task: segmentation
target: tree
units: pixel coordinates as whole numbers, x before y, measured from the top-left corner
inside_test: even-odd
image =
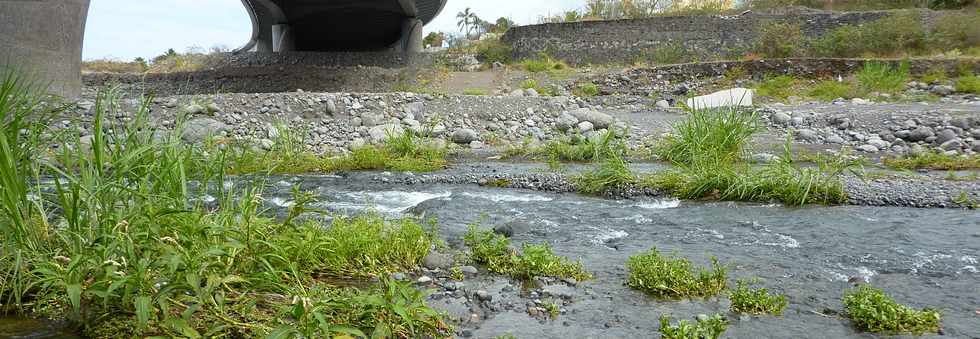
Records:
[[[499,17],[496,21],[490,28],[489,32],[498,33],[504,33],[512,27],[514,26],[514,22],[509,19],[505,17]]]
[[[431,32],[423,39],[423,46],[432,47],[442,47],[445,40],[446,40],[445,33],[441,32]]]
[[[463,33],[468,37],[469,37],[473,30],[477,28],[479,23],[481,20],[477,17],[475,13],[471,11],[471,8],[467,7],[464,11],[460,12],[456,15],[456,18],[461,20],[458,21],[458,25]]]

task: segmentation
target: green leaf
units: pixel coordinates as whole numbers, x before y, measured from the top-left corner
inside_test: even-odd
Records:
[[[141,330],[145,330],[147,327],[149,322],[151,298],[147,296],[137,296],[134,301],[134,305],[138,322],[139,328]]]
[[[292,327],[286,326],[282,326],[269,333],[266,337],[266,339],[289,339],[295,337],[296,331]]]
[[[80,314],[81,302],[81,297],[82,289],[80,284],[73,284],[66,287],[69,300],[71,304],[72,308],[76,314]]]

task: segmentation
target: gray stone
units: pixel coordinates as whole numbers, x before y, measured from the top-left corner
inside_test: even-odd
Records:
[[[959,150],[965,147],[966,146],[963,142],[963,141],[957,138],[941,143],[940,148],[947,151],[955,150]]]
[[[399,272],[397,272],[390,275],[391,279],[399,281],[403,281],[407,279],[407,277],[405,273]]]
[[[935,85],[937,86],[933,86],[930,90],[930,93],[940,96],[948,96],[954,93],[955,92],[955,88],[951,86],[947,85]]]
[[[512,97],[523,97],[525,93],[524,91],[520,89],[516,89],[516,90],[511,91],[508,95]]]
[[[422,284],[426,284],[432,281],[432,278],[428,276],[420,276],[416,281],[417,283]]]
[[[754,163],[767,163],[775,161],[779,159],[778,157],[772,154],[766,153],[756,153],[751,155],[749,160]]]
[[[581,108],[570,111],[569,113],[580,121],[587,121],[593,124],[594,128],[599,129],[606,128],[614,123],[615,119],[610,115],[587,108]]]
[[[668,109],[671,107],[669,102],[665,100],[659,100],[655,102],[656,107],[657,107],[661,109]]]
[[[593,131],[594,127],[594,126],[591,122],[587,121],[582,121],[577,124],[578,129],[579,133],[587,133]]]
[[[263,150],[268,151],[272,150],[274,146],[274,142],[272,140],[263,138],[264,139],[260,139],[258,143],[260,148]]]
[[[385,117],[380,114],[370,113],[366,113],[361,115],[361,123],[363,126],[370,127],[381,125],[384,121]]]
[[[410,115],[414,117],[420,117],[424,116],[424,102],[412,102],[404,105],[404,109],[403,110],[405,114]]]
[[[971,142],[971,149],[975,152],[980,152],[980,140],[975,140]]]
[[[826,140],[827,143],[836,144],[842,144],[846,141],[843,138],[835,134],[834,134],[827,137]]]
[[[381,144],[390,137],[396,137],[400,136],[404,133],[404,129],[398,124],[386,124],[372,127],[369,129],[368,133],[370,137],[370,141],[375,144]]]
[[[488,292],[485,290],[479,290],[475,292],[475,294],[480,301],[492,301],[492,295]]]
[[[808,129],[801,129],[796,132],[796,134],[798,138],[803,140],[812,142],[820,140],[819,139],[819,134],[816,132],[812,130]]]
[[[868,144],[873,146],[880,150],[882,149],[886,149],[890,147],[890,143],[881,139],[872,139],[868,141]]]
[[[325,102],[325,109],[326,113],[332,116],[337,114],[339,112],[336,104],[334,100],[332,99],[327,99]]]
[[[941,131],[935,136],[937,137],[936,142],[942,144],[946,142],[957,138],[957,133],[951,129],[945,129]]]
[[[228,130],[228,126],[223,123],[211,118],[198,118],[188,121],[185,125],[181,137],[185,142],[192,143],[198,143],[203,141],[210,135],[218,135]]]
[[[564,132],[573,127],[577,125],[579,121],[578,119],[567,112],[563,112],[558,117],[555,125],[557,129]]]
[[[453,265],[453,259],[450,255],[433,251],[426,255],[423,259],[423,266],[428,269],[432,270],[439,269],[447,269]]]
[[[198,104],[191,104],[183,108],[183,112],[190,115],[196,115],[205,113],[205,108],[202,106]]]
[[[539,95],[539,93],[533,88],[529,88],[524,90],[524,95],[528,97],[538,97]]]
[[[469,143],[469,147],[472,149],[481,149],[484,147],[484,143],[478,140],[475,140]]]
[[[861,145],[856,147],[856,149],[864,152],[871,153],[876,153],[880,150],[878,148],[872,145],[866,144],[865,145]]]
[[[975,123],[976,119],[970,117],[968,118],[957,118],[950,121],[950,124],[961,129],[965,130],[969,130]]]
[[[460,269],[461,272],[468,276],[473,276],[478,274],[478,269],[473,266],[467,266],[461,266]]]
[[[777,124],[784,125],[788,124],[791,120],[791,118],[788,114],[781,112],[777,112],[773,114],[772,114],[771,118],[773,122]]]
[[[930,137],[933,137],[934,135],[932,128],[925,126],[921,126],[911,131],[906,139],[908,141],[916,142],[919,141],[923,141]]]
[[[451,138],[454,143],[461,144],[470,144],[471,142],[479,140],[479,136],[477,132],[471,129],[465,128],[461,128],[463,129],[458,129],[452,133]]]

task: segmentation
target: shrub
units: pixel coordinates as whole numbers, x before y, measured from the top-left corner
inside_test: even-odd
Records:
[[[859,83],[864,90],[888,93],[897,93],[905,89],[906,85],[909,80],[909,64],[903,61],[896,69],[885,63],[877,62],[865,62],[863,69],[856,74]]]
[[[496,62],[507,64],[511,63],[513,51],[509,45],[495,39],[486,39],[474,43],[471,47],[480,61],[489,64]]]
[[[695,268],[688,259],[665,256],[658,252],[656,248],[652,248],[649,252],[632,256],[628,259],[627,266],[629,276],[627,284],[631,287],[645,292],[657,298],[670,299],[693,297],[710,297],[718,294],[726,288],[726,268],[718,263],[717,259],[712,257],[712,269]]]
[[[756,94],[763,97],[779,100],[785,100],[791,95],[795,93],[793,88],[798,81],[798,80],[789,75],[781,75],[777,76],[767,76],[758,86],[756,90]]]
[[[753,52],[767,58],[785,58],[800,55],[804,47],[804,37],[798,23],[768,21],[759,24],[756,29],[756,39],[753,45]]]
[[[955,87],[957,91],[963,93],[980,94],[980,76],[976,75],[966,75],[960,77],[956,79],[955,83]]]
[[[812,53],[819,56],[838,57],[857,57],[868,54],[883,56],[908,55],[925,51],[927,44],[927,31],[920,18],[913,12],[902,12],[859,26],[846,25],[835,29],[811,41]]]
[[[927,332],[938,332],[941,319],[941,313],[934,309],[928,308],[918,311],[906,306],[897,303],[880,289],[865,284],[855,289],[846,292],[843,298],[843,302],[848,316],[859,329],[870,332],[895,334],[906,333],[921,334]]]
[[[728,322],[722,315],[717,314],[710,317],[698,317],[693,324],[685,320],[680,320],[677,325],[670,325],[670,319],[666,316],[661,316],[660,321],[660,330],[662,338],[667,339],[715,339],[720,338],[727,328]]]
[[[583,83],[578,85],[575,89],[573,94],[577,96],[584,97],[588,97],[595,96],[599,94],[599,89],[597,85],[593,83],[589,82],[590,83]]]
[[[976,29],[971,29],[969,25],[964,25],[964,23],[980,21],[980,13],[975,11],[969,12],[951,12],[944,12],[936,21],[930,33],[929,42],[931,48],[948,51],[956,49],[967,49],[975,46],[980,45],[980,32]]]
[[[537,80],[533,79],[525,79],[521,84],[521,88],[526,89],[533,89],[539,94],[545,96],[553,96],[555,91],[551,88],[547,88],[540,85]]]
[[[749,289],[746,282],[742,280],[738,281],[736,290],[731,292],[730,298],[731,300],[731,310],[735,313],[766,314],[781,315],[787,304],[785,296],[781,295],[770,295],[767,289],[763,288],[754,290]]]
[[[589,194],[600,194],[616,188],[620,188],[637,182],[636,176],[632,173],[624,159],[620,156],[614,156],[607,159],[600,165],[596,168],[592,169],[572,178],[572,184],[580,193]]]
[[[689,62],[693,59],[690,51],[680,43],[666,43],[664,45],[644,50],[639,57],[643,60],[648,60],[658,65],[675,64]]]
[[[529,281],[541,276],[561,278],[573,278],[577,280],[586,280],[591,279],[592,275],[584,270],[581,262],[571,262],[567,259],[553,254],[551,247],[547,244],[524,244],[520,255],[510,248],[510,241],[507,237],[495,233],[491,230],[479,230],[475,225],[471,225],[468,231],[464,236],[464,242],[471,250],[471,257],[476,262],[484,265],[492,272],[511,275],[516,278]]]
[[[542,53],[536,58],[521,60],[521,65],[528,71],[534,73],[560,71],[570,68],[564,62],[553,58],[546,54]]]
[[[882,163],[886,166],[891,168],[903,170],[930,169],[937,170],[959,170],[980,169],[980,157],[973,155],[948,155],[939,151],[927,151],[908,155],[901,157],[887,157],[882,159]]]
[[[709,158],[713,161],[728,163],[741,159],[743,150],[752,135],[761,128],[754,112],[747,112],[739,108],[727,108],[723,109],[705,109],[689,110],[689,118],[674,125],[671,134],[665,138],[656,146],[654,151],[661,159],[684,164],[690,164],[696,162],[700,158]]]

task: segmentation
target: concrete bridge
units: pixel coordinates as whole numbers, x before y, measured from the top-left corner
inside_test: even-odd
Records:
[[[422,27],[436,17],[448,0],[241,0],[250,15],[253,28],[251,38],[239,51],[253,51],[263,53],[299,51],[329,52],[334,51],[388,51],[409,53],[420,51],[422,44]],[[0,69],[13,66],[30,73],[38,80],[48,82],[53,93],[68,97],[78,97],[81,87],[81,54],[86,20],[90,0],[0,0]]]

